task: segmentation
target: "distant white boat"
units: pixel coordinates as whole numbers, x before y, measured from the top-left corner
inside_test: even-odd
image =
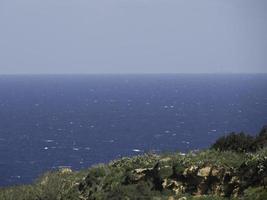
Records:
[[[140,152],[142,151],[138,149],[134,149],[131,151],[136,152]]]

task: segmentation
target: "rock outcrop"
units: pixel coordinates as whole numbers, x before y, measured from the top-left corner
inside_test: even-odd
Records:
[[[209,165],[199,166],[193,165],[186,168],[182,171],[177,171],[175,167],[168,165],[164,165],[158,161],[154,168],[133,169],[128,175],[124,184],[136,184],[142,181],[149,181],[152,185],[151,189],[160,190],[171,190],[177,195],[187,193],[193,195],[215,195],[227,197],[237,197],[243,194],[244,190],[251,186],[265,186],[265,181],[267,177],[266,171],[267,167],[267,159],[263,158],[262,162],[254,163],[254,168],[247,163],[245,163],[237,169],[230,168],[226,169],[222,167],[214,165]]]
[[[149,200],[186,200],[199,198],[204,200],[217,199],[224,200],[228,199],[257,200],[263,200],[267,199],[267,152],[266,144],[267,138],[267,129],[265,126],[257,137],[248,137],[242,134],[223,138],[216,143],[218,149],[214,148],[207,150],[190,152],[186,154],[177,153],[173,153],[158,155],[150,153],[129,158],[122,158],[107,164],[103,164],[78,172],[73,171],[67,168],[53,172],[49,172],[44,175],[35,183],[31,185],[14,187],[3,189],[0,188],[0,199],[11,200],[45,200],[49,199],[76,200],[138,200],[142,199]],[[241,138],[238,144],[234,143]]]

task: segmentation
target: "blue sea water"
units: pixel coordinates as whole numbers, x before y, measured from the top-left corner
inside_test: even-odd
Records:
[[[40,75],[0,76],[0,186],[12,185],[31,182],[44,172],[64,166],[68,166],[76,170],[88,167],[93,164],[106,162],[124,156],[134,155],[150,151],[179,151],[184,152],[195,149],[206,148],[219,137],[233,131],[243,131],[255,135],[267,121],[267,75],[211,75],[74,75]]]

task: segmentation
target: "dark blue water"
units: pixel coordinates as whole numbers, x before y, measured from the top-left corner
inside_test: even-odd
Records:
[[[106,75],[66,76],[0,76],[0,185],[4,186],[31,182],[46,170],[56,169],[61,166],[69,166],[75,169],[85,168],[93,164],[107,161],[124,156],[133,155],[149,151],[186,151],[201,148],[207,148],[215,139],[224,134],[233,131],[244,131],[255,135],[263,125],[267,123],[267,75],[110,75]]]

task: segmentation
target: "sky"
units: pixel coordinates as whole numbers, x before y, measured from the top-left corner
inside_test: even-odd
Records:
[[[267,0],[262,0],[0,0],[0,74],[33,74],[98,73],[267,73]]]

